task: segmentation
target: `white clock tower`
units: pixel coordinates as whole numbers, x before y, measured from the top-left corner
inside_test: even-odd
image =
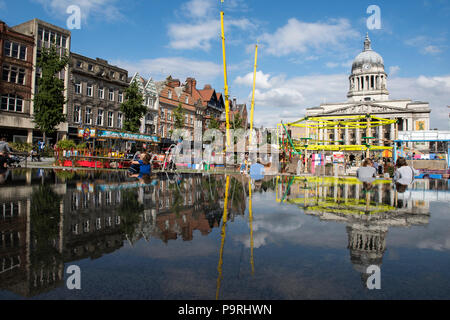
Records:
[[[383,58],[371,48],[371,42],[367,33],[364,43],[364,51],[357,56],[354,61],[352,67],[352,72],[349,78],[350,84],[350,89],[347,96],[350,101],[385,101],[389,100],[389,93],[387,89],[387,75],[385,71]]]

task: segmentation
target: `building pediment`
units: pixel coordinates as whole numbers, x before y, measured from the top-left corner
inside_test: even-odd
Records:
[[[360,114],[376,114],[405,112],[410,111],[405,108],[390,106],[381,104],[371,103],[360,103],[356,104],[353,104],[336,109],[332,110],[326,110],[322,113],[325,115],[339,115]]]

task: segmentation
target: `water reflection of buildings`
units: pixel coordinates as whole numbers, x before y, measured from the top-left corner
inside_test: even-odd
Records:
[[[64,285],[64,264],[88,258],[95,259],[121,248],[125,240],[132,244],[140,240],[160,239],[165,242],[180,238],[186,241],[192,241],[196,230],[205,236],[220,225],[223,212],[223,201],[218,201],[224,196],[224,177],[191,175],[185,176],[180,180],[175,176],[164,175],[159,177],[157,185],[141,185],[136,181],[124,180],[124,174],[92,172],[78,176],[66,172],[55,174],[51,172],[24,171],[12,173],[7,184],[0,187],[0,289],[11,291],[25,297],[32,297]],[[41,185],[51,185],[51,190],[59,196],[56,217],[56,233],[43,245],[31,213],[36,206],[31,199]],[[233,200],[229,204],[229,219],[233,219],[236,215],[243,215],[245,211],[245,194],[236,190]]]
[[[366,272],[370,265],[381,266],[386,247],[386,238],[389,228],[396,227],[406,228],[414,226],[424,226],[428,224],[430,215],[429,208],[429,202],[402,194],[398,194],[392,187],[390,181],[376,180],[372,186],[365,186],[356,179],[350,178],[304,178],[291,180],[278,184],[277,198],[288,203],[295,204],[304,210],[305,214],[318,217],[322,221],[345,223],[348,236],[348,246],[351,261],[355,269],[360,273],[364,286],[369,276]],[[429,184],[416,181],[410,190],[430,188]]]

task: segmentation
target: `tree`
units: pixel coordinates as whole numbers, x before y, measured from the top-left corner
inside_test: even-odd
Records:
[[[173,113],[174,121],[174,125],[175,129],[180,129],[184,128],[184,125],[185,113],[182,107],[182,105],[180,102],[178,106],[174,111]]]
[[[64,96],[64,80],[59,79],[56,75],[60,72],[67,66],[69,59],[67,55],[61,57],[57,51],[56,46],[53,45],[49,48],[41,48],[41,54],[37,62],[37,66],[41,71],[41,78],[38,79],[38,89],[34,99],[34,110],[33,121],[36,127],[43,133],[44,142],[47,134],[51,134],[55,132],[57,126],[61,123],[65,122],[66,118],[63,111],[63,107],[66,102]]]
[[[220,129],[220,124],[218,120],[214,118],[211,118],[208,128],[211,129]]]
[[[232,123],[232,126],[234,130],[241,129],[243,129],[243,120],[239,112],[238,112],[235,114],[234,115]]]
[[[120,107],[121,112],[123,113],[125,118],[123,124],[123,130],[138,133],[141,125],[141,120],[147,112],[147,108],[144,104],[144,100],[143,96],[140,91],[136,80],[135,79],[125,91],[125,102],[122,103]]]

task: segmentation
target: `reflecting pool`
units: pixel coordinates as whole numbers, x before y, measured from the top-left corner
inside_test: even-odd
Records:
[[[0,185],[0,299],[176,299],[237,300],[346,299],[450,299],[450,186],[447,180],[417,180],[406,190],[397,190],[390,181],[377,180],[369,186],[353,178],[313,177],[304,178],[268,177],[256,182],[239,175],[163,174],[147,179],[130,178],[123,172],[90,171],[14,170],[2,175]],[[69,290],[67,285],[70,275],[66,270],[74,264],[80,268],[81,290]],[[380,269],[380,290],[369,290],[367,284],[371,279],[370,266]]]

